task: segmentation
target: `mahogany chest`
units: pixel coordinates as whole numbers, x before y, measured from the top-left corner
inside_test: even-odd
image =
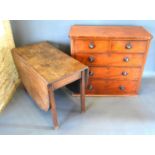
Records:
[[[150,41],[152,37],[150,33],[140,26],[72,26],[69,34],[71,43],[71,55],[75,58],[89,67],[89,81],[86,88],[86,94],[89,95],[134,95],[138,94],[140,86],[143,71],[149,47]]]

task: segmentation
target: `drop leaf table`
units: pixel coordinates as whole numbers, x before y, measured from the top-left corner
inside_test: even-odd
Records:
[[[15,47],[12,51],[13,57],[18,71],[23,84],[29,95],[32,97],[39,107],[45,111],[51,110],[53,120],[54,128],[58,128],[58,124],[56,106],[54,96],[54,90],[55,90],[64,86],[77,80],[81,81],[80,87],[81,85],[81,109],[83,113],[85,110],[85,82],[87,81],[87,77],[88,67],[59,50],[49,43],[47,42],[42,42],[36,44],[26,45],[22,47],[16,48]]]

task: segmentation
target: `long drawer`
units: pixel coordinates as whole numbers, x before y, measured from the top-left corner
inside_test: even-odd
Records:
[[[138,80],[140,78],[141,74],[141,68],[139,67],[132,68],[130,67],[90,67],[89,70],[89,75],[90,79],[104,79],[115,80],[113,79],[118,80]]]
[[[123,67],[131,66],[138,67],[139,65],[139,67],[143,65],[143,64],[144,55],[142,54],[91,54],[93,55],[89,54],[83,54],[79,53],[75,55],[75,58],[86,65],[91,66],[117,66],[115,67],[120,66],[125,66]]]
[[[137,94],[138,85],[137,81],[124,81],[108,80],[90,80],[87,86],[86,90],[86,94],[90,94],[91,96],[91,94],[102,95],[115,95],[132,94]]]

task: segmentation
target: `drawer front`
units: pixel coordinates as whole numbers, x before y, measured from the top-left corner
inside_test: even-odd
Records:
[[[132,94],[137,94],[138,82],[136,81],[124,81],[108,80],[90,80],[88,85],[87,86],[86,90],[86,94],[105,95],[115,95]]]
[[[111,44],[111,51],[114,52],[119,52],[119,53],[123,52],[128,53],[126,52],[133,53],[145,53],[147,45],[147,42],[145,41],[112,41]]]
[[[81,54],[79,53],[75,55],[75,58],[86,65],[91,66],[126,66],[124,67],[129,66],[136,66],[134,67],[142,66],[143,64],[143,60],[144,56],[141,54],[91,54],[93,55],[87,54]]]
[[[121,67],[90,67],[89,70],[89,75],[90,79],[106,79],[115,80],[113,79],[118,80],[138,80],[141,74],[141,68],[137,68]]]
[[[109,47],[109,41],[99,40],[75,40],[75,42],[74,46],[75,52],[80,52],[84,53],[91,52],[107,52]]]
[[[89,80],[88,84],[86,88],[86,94],[96,94],[94,95],[106,94],[106,88],[105,90],[106,86],[106,81],[102,80]]]
[[[108,81],[107,84],[106,93],[109,94],[113,95],[116,94],[121,94],[119,95],[124,94],[137,94],[138,82],[139,81]]]

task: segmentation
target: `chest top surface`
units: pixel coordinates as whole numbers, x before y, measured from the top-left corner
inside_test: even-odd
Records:
[[[20,58],[22,60],[31,67],[47,81],[47,83],[51,83],[61,79],[62,78],[72,74],[78,71],[81,71],[87,68],[88,67],[84,65],[78,61],[74,59],[58,49],[51,45],[50,43],[46,42],[41,42],[41,43],[23,46],[23,47],[16,48],[12,50],[13,53],[18,55]]]
[[[125,38],[136,40],[134,39],[141,40],[150,40],[152,37],[150,33],[141,26],[85,26],[75,25],[71,27],[69,35],[72,38],[79,38],[88,37],[109,39],[113,39],[117,38],[122,39],[127,39]]]

